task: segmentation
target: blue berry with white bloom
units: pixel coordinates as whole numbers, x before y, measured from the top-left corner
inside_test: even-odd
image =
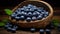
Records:
[[[37,19],[36,17],[32,17],[32,19],[33,21]]]
[[[30,22],[32,20],[30,19],[32,18],[28,17],[27,16],[26,21]]]

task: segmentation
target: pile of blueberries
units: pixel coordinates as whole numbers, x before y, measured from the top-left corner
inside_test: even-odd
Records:
[[[29,5],[24,6],[21,8],[19,8],[11,15],[12,19],[16,19],[17,21],[20,20],[26,20],[28,22],[37,20],[41,20],[42,18],[46,18],[49,14],[48,10],[47,12],[43,7],[38,7],[31,4],[27,4]]]
[[[5,25],[5,29],[8,31],[12,32],[16,32],[16,31],[18,27],[17,25],[12,24],[9,22]]]

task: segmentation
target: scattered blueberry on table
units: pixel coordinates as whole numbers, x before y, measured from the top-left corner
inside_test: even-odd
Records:
[[[45,30],[44,32],[44,29],[41,29],[39,30],[40,34],[44,34]]]
[[[37,30],[34,28],[32,28],[29,30],[33,33]]]
[[[14,25],[8,22],[5,26],[5,29],[8,31],[12,32],[16,32],[16,31],[18,27],[17,25]]]

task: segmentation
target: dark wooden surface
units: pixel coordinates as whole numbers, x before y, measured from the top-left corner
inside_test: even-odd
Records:
[[[13,33],[9,32],[6,30],[2,28],[0,28],[0,34],[39,34],[39,32],[32,33],[28,31],[16,31],[16,33]],[[60,32],[59,32],[55,29],[54,28],[51,32],[51,34],[60,34]],[[57,19],[60,20],[60,16],[54,16],[53,19]]]
[[[31,33],[32,32],[20,31],[16,31],[16,33],[13,33],[9,32],[2,28],[0,28],[0,34],[39,34],[39,32]],[[0,18],[3,19],[7,17],[8,16],[4,13],[4,9],[7,8],[11,9],[12,10],[15,6],[10,7],[12,6],[8,6],[6,7],[0,7],[1,11],[0,9]],[[60,21],[60,8],[54,8],[54,15],[53,19],[59,19]],[[56,29],[54,29],[50,32],[53,34],[60,34]]]

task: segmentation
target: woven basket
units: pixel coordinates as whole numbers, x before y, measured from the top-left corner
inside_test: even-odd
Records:
[[[42,27],[43,28],[47,25],[48,25],[51,20],[52,20],[53,14],[53,10],[51,6],[47,3],[43,1],[25,1],[21,3],[12,10],[14,12],[16,9],[20,7],[20,8],[26,5],[31,4],[32,4],[38,7],[44,7],[46,11],[47,10],[49,12],[49,16],[48,16],[44,19],[40,20],[32,21],[28,23],[26,20],[22,21],[21,20],[17,21],[14,19],[12,20],[10,16],[9,15],[9,19],[13,24],[17,24],[21,27],[26,28],[35,27],[33,28],[38,28]]]

